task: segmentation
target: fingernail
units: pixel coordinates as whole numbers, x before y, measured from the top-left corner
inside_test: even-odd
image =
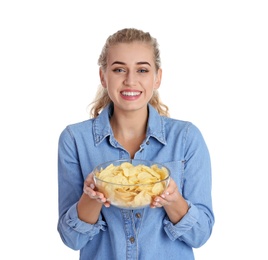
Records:
[[[90,186],[91,189],[94,189],[95,188],[94,184],[91,183]]]

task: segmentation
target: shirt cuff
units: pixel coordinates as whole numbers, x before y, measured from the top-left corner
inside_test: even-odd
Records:
[[[189,202],[188,201],[189,208],[188,212],[185,215],[177,224],[173,224],[168,218],[168,217],[164,219],[164,228],[169,238],[173,241],[175,240],[184,234],[194,226],[197,221],[199,217],[199,212],[196,206],[195,206]]]
[[[102,219],[101,213],[97,222],[98,223],[92,224],[90,224],[83,221],[78,218],[77,209],[77,203],[70,207],[67,213],[66,214],[66,222],[69,227],[77,232],[84,234],[86,234],[93,238],[94,235],[98,234],[100,230],[106,231],[106,221],[105,223]]]

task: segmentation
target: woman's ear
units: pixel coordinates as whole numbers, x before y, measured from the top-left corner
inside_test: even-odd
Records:
[[[106,87],[106,83],[104,73],[102,69],[100,67],[99,70],[99,75],[101,84],[105,89]]]
[[[162,78],[162,70],[163,69],[159,68],[157,74],[156,73],[155,84],[154,89],[158,89],[160,87]]]

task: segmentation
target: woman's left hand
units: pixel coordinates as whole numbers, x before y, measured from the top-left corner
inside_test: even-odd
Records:
[[[167,188],[160,196],[156,196],[152,202],[151,204],[151,208],[158,208],[163,207],[165,210],[170,220],[174,224],[179,222],[189,210],[189,207],[187,202],[183,197],[179,191],[177,186],[174,180],[170,178],[170,182]]]
[[[156,196],[153,200],[151,204],[151,206],[152,208],[161,207],[165,206],[170,205],[178,200],[181,196],[181,195],[178,190],[178,188],[175,182],[171,177],[170,180],[169,184],[167,188],[160,196]]]

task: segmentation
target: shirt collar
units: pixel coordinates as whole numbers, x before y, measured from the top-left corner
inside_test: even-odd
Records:
[[[110,120],[109,120],[112,114],[113,110],[113,104],[109,104],[109,105],[105,107],[98,117],[96,117],[93,123],[93,133],[95,141],[96,146],[97,145],[103,141],[106,137],[110,136],[110,140],[114,139],[112,130],[110,124]],[[150,104],[148,104],[149,114],[147,131],[146,136],[146,140],[147,142],[151,136],[160,142],[165,145],[166,143],[164,120],[164,117],[160,116],[159,114],[154,107]]]

